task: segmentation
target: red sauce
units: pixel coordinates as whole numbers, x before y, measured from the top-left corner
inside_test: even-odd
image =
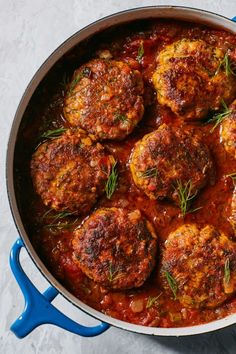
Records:
[[[211,125],[199,123],[196,127],[211,150],[215,162],[216,180],[213,186],[208,186],[200,192],[192,208],[203,207],[194,213],[182,217],[179,208],[170,203],[151,200],[136,188],[132,180],[129,169],[129,157],[135,142],[147,133],[156,129],[164,122],[178,126],[181,120],[174,115],[169,109],[158,105],[151,83],[151,78],[155,65],[155,56],[165,45],[173,42],[180,38],[200,38],[213,45],[236,52],[236,39],[234,35],[221,30],[211,29],[193,24],[179,23],[169,21],[143,22],[144,30],[127,26],[119,37],[115,36],[113,32],[108,33],[99,46],[112,52],[114,57],[128,62],[142,72],[145,83],[145,96],[146,108],[143,120],[130,136],[123,142],[108,142],[104,144],[119,162],[119,184],[110,201],[104,196],[99,201],[95,208],[102,206],[118,206],[132,209],[137,208],[153,223],[159,238],[159,254],[161,255],[163,244],[169,233],[184,223],[196,223],[200,225],[211,224],[226,233],[229,237],[234,238],[233,231],[228,220],[230,213],[230,205],[234,186],[232,180],[225,175],[236,171],[236,163],[229,158],[220,142],[218,129],[211,133]],[[28,188],[28,193],[17,192],[20,201],[22,217],[28,229],[31,240],[37,251],[54,276],[77,297],[92,307],[113,317],[137,324],[149,326],[172,327],[195,325],[215,320],[236,312],[236,298],[234,297],[216,309],[190,309],[185,307],[165,294],[158,279],[158,262],[151,276],[141,288],[120,292],[114,292],[103,288],[86,277],[77,267],[72,260],[71,240],[73,228],[81,224],[82,218],[69,217],[69,222],[74,224],[68,229],[53,229],[45,227],[45,223],[49,223],[46,218],[42,218],[47,209],[33,192],[29,180],[29,166],[30,154],[23,160],[19,156],[16,173],[18,189]],[[30,146],[35,148],[37,144],[36,137],[42,132],[50,128],[63,127],[69,127],[62,115],[62,105],[64,92],[54,75],[47,89],[42,89],[44,96],[38,95],[33,103],[31,101],[27,114],[30,121],[22,127],[20,136],[24,141],[24,147],[18,150],[19,155]],[[145,52],[139,64],[136,59],[141,42]],[[70,59],[66,69],[71,74],[76,67],[70,67]],[[150,304],[150,297],[158,297],[155,304]],[[77,54],[75,50],[69,56],[73,61]],[[35,104],[41,107],[38,113]],[[24,179],[29,182],[26,187]],[[24,176],[23,168],[27,171]],[[62,74],[64,69],[62,65],[61,70]]]

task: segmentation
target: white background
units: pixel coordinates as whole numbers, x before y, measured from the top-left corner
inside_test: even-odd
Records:
[[[230,17],[236,16],[236,0],[158,1],[116,0],[118,1],[94,0],[0,0],[0,123],[0,235],[0,353],[9,354],[53,353],[110,354],[137,354],[146,353],[150,354],[189,353],[213,354],[236,353],[236,326],[215,333],[187,338],[157,338],[139,335],[112,328],[102,335],[94,338],[82,338],[52,326],[44,325],[37,329],[25,339],[19,340],[9,331],[9,327],[12,322],[21,312],[24,304],[22,296],[8,266],[8,259],[10,248],[18,235],[12,219],[7,200],[5,181],[5,158],[8,136],[16,108],[27,84],[37,69],[53,50],[68,37],[81,28],[93,21],[106,15],[125,9],[150,5],[182,5],[205,9]],[[54,303],[64,312],[84,324],[94,324],[94,320],[90,319],[63,299],[59,297]],[[30,260],[26,252],[22,252],[22,264],[33,281],[42,290],[46,288],[47,284]]]

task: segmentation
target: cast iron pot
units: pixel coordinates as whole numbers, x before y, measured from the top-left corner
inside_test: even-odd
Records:
[[[182,20],[204,24],[224,29],[232,32],[236,34],[236,16],[231,20],[214,13],[196,9],[184,7],[166,6],[154,6],[128,10],[104,18],[91,24],[83,29],[79,31],[67,40],[47,59],[37,72],[29,84],[23,96],[19,105],[13,122],[8,145],[6,173],[8,195],[13,217],[20,236],[13,246],[10,255],[10,263],[12,271],[23,293],[25,300],[25,308],[21,316],[12,324],[11,329],[17,337],[23,338],[39,325],[48,323],[56,325],[76,334],[89,337],[99,335],[108,329],[110,325],[134,332],[151,335],[172,336],[184,336],[198,334],[216,330],[236,323],[236,313],[225,318],[201,325],[177,328],[156,328],[136,325],[112,318],[88,306],[75,297],[58,282],[48,270],[39,257],[33,247],[25,229],[19,210],[14,182],[14,160],[19,129],[26,109],[35,91],[49,71],[58,61],[64,55],[74,47],[86,39],[112,26],[136,20],[155,18],[166,18]],[[93,327],[85,327],[75,322],[56,309],[51,303],[59,293],[62,295],[76,307],[97,319],[101,321],[100,325]],[[24,272],[20,264],[19,257],[21,247],[25,247],[36,266],[51,285],[43,294],[39,292]]]

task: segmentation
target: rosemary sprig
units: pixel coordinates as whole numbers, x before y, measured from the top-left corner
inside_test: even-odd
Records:
[[[180,180],[177,180],[177,186],[176,190],[178,194],[179,204],[183,217],[184,216],[189,213],[192,213],[202,208],[203,207],[199,207],[194,209],[189,209],[192,201],[196,196],[197,192],[196,191],[193,195],[192,192],[192,182],[190,179],[184,186]]]
[[[49,218],[48,219],[51,221],[50,224],[44,225],[45,228],[52,229],[66,229],[71,227],[76,223],[78,219],[77,218],[71,222],[67,221],[62,221],[62,219],[72,216],[77,213],[75,212],[64,211],[56,213],[53,213],[54,211],[55,210],[51,209],[42,215],[41,220]],[[54,215],[50,215],[52,212],[53,214]]]
[[[72,81],[69,88],[68,93],[68,94],[72,94],[71,93],[74,89],[78,82],[84,77],[89,77],[91,73],[91,69],[87,67],[85,67]]]
[[[55,210],[52,209],[47,210],[41,217],[41,220],[43,220],[47,218],[49,214],[50,214]],[[50,216],[49,217],[50,219]]]
[[[148,309],[152,307],[157,304],[157,300],[159,299],[162,294],[161,292],[159,295],[154,297],[150,296],[149,296],[146,304],[146,308]]]
[[[54,139],[58,137],[68,129],[65,128],[60,128],[53,130],[49,130],[45,132],[41,135],[41,138],[50,139]]]
[[[138,49],[138,53],[136,58],[139,63],[141,63],[141,61],[144,55],[144,50],[143,41],[142,41]]]
[[[55,223],[52,222],[52,223],[45,225],[44,224],[44,228],[51,229],[52,231],[56,230],[69,229],[75,225],[78,220],[77,218],[72,222],[66,222],[68,221],[64,222],[60,221]]]
[[[225,262],[224,269],[224,280],[226,284],[228,284],[230,280],[230,261],[228,257]]]
[[[140,173],[140,176],[143,178],[150,178],[157,177],[157,168],[149,168],[147,169],[143,172]]]
[[[170,288],[171,288],[175,300],[177,299],[176,294],[177,296],[178,286],[178,285],[176,281],[171,275],[168,271],[165,271],[164,273],[165,275]]]
[[[214,123],[214,124],[211,130],[210,129],[211,134],[219,124],[228,116],[232,113],[232,110],[228,107],[223,99],[222,98],[221,105],[222,103],[222,108],[221,112],[214,115],[208,122],[210,123]]]
[[[75,214],[76,214],[76,210],[75,212],[63,211],[61,212],[59,212],[54,215],[53,222],[57,221],[58,220],[71,216]]]
[[[219,64],[215,73],[216,76],[218,74],[220,69],[223,67],[225,71],[227,78],[230,75],[236,76],[236,67],[234,63],[233,64],[228,54],[226,53],[224,57]]]
[[[109,266],[108,280],[109,282],[113,282],[113,281],[118,279],[119,278],[123,276],[121,273],[119,275],[119,270],[115,268],[113,264],[111,262]]]
[[[115,162],[114,164],[113,162],[112,168],[107,180],[105,188],[106,194],[108,199],[110,199],[112,196],[117,186],[118,173],[116,168],[117,162]]]
[[[52,221],[56,221],[56,220],[64,218],[76,214],[76,210],[75,212],[64,211],[55,213],[55,210],[51,209],[49,209],[49,210],[45,212],[41,218],[42,220],[46,218],[49,218],[54,220]],[[48,215],[52,213],[54,212],[54,214],[52,215]]]

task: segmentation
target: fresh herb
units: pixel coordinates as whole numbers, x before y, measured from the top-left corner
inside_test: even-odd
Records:
[[[230,261],[228,257],[225,262],[224,269],[224,280],[226,284],[228,284],[230,280]]]
[[[41,138],[49,139],[53,139],[58,137],[68,129],[65,128],[60,128],[53,130],[49,130],[45,132],[41,135]]]
[[[55,221],[58,219],[61,219],[76,214],[76,210],[75,212],[64,211],[55,213],[55,210],[51,209],[49,209],[49,210],[45,212],[41,218],[42,220],[46,218],[54,219],[52,220]],[[53,215],[48,215],[52,213],[53,213]]]
[[[152,307],[157,304],[157,300],[159,299],[162,294],[161,292],[159,295],[155,297],[149,296],[146,304],[146,308],[148,309]]]
[[[184,186],[180,180],[177,180],[177,186],[176,190],[178,194],[179,204],[183,217],[184,216],[189,213],[192,213],[202,208],[203,207],[199,207],[194,209],[189,209],[192,201],[195,197],[197,193],[196,191],[193,195],[192,192],[192,182],[190,179]]]
[[[51,223],[44,226],[45,228],[50,229],[51,229],[51,231],[66,229],[70,229],[71,228],[75,225],[78,220],[79,219],[76,219],[72,222],[65,221],[65,222],[60,221],[55,223]]]
[[[52,209],[47,210],[41,217],[41,220],[43,220],[47,218],[49,214],[50,214],[55,210]]]
[[[110,262],[109,269],[108,278],[109,282],[113,282],[113,281],[118,279],[119,278],[123,276],[121,273],[119,275],[119,270],[115,268],[113,264],[111,263]]]
[[[53,222],[57,221],[58,219],[62,219],[73,215],[77,213],[75,210],[75,212],[63,211],[61,212],[59,212],[54,215]]]
[[[141,61],[144,55],[144,50],[143,41],[142,41],[138,49],[138,51],[137,58],[136,58],[139,63],[141,63]]]
[[[71,93],[74,89],[78,82],[82,79],[83,75],[83,74],[81,71],[73,80],[70,85],[70,87],[68,91],[68,94],[72,94]]]
[[[213,116],[208,122],[210,123],[214,123],[214,125],[210,131],[212,133],[219,124],[228,116],[232,113],[232,110],[228,108],[228,107],[224,101],[224,100],[221,101],[222,107],[222,108],[221,112],[214,115]]]
[[[236,172],[233,172],[233,173],[226,175],[226,177],[230,177],[232,179],[233,183],[236,183]]]
[[[164,273],[166,277],[168,283],[173,293],[175,301],[177,297],[176,297],[178,289],[178,285],[176,281],[171,275],[168,271],[165,271]]]
[[[89,77],[91,73],[91,69],[87,67],[85,67],[72,81],[70,85],[70,87],[68,91],[68,94],[72,94],[71,93],[74,89],[80,80],[84,77]]]
[[[150,178],[157,177],[157,168],[149,168],[147,169],[139,175],[143,178]]]
[[[53,229],[64,229],[72,227],[77,221],[78,219],[73,220],[75,221],[70,222],[67,220],[62,222],[62,219],[72,216],[75,214],[76,214],[76,212],[62,211],[63,212],[53,213],[54,211],[55,210],[51,209],[42,215],[41,220],[45,219],[49,219],[51,221],[50,224],[48,224],[43,227],[55,230]],[[51,215],[49,214],[54,213]]]
[[[128,120],[127,116],[123,114],[117,113],[115,115],[115,122],[119,121],[124,123],[125,122],[129,121]]]
[[[226,53],[224,57],[219,64],[217,69],[215,73],[216,76],[218,74],[220,69],[223,67],[225,71],[227,78],[230,75],[236,76],[236,67],[234,63],[233,64],[228,54]]]
[[[118,173],[116,168],[117,162],[115,162],[114,164],[113,162],[112,168],[107,180],[105,188],[106,194],[108,199],[110,199],[114,192],[117,186]]]

